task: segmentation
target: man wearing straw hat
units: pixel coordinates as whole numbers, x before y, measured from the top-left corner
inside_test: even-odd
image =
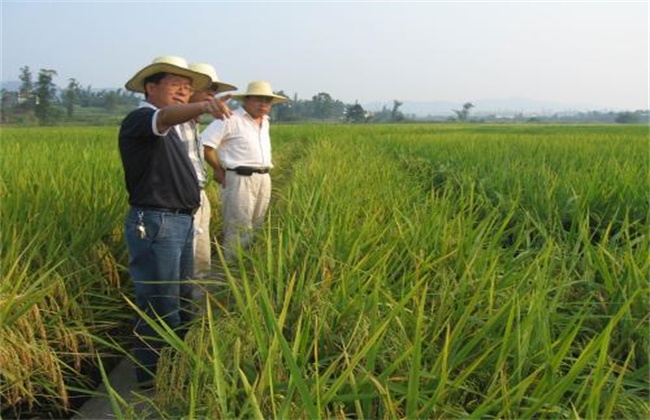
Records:
[[[127,90],[144,94],[144,101],[123,119],[119,134],[119,146],[130,207],[125,221],[125,234],[129,255],[129,271],[135,283],[135,298],[138,309],[134,328],[135,338],[136,377],[141,386],[152,386],[162,342],[155,331],[140,314],[163,321],[180,335],[184,336],[184,326],[194,317],[191,305],[191,285],[184,280],[193,278],[193,215],[200,204],[200,192],[198,179],[181,138],[179,125],[208,112],[216,118],[229,117],[230,111],[223,100],[208,98],[203,102],[188,103],[192,91],[207,88],[211,83],[210,77],[190,69],[183,58],[172,56],[159,57],[136,73],[125,85]]]
[[[201,143],[198,131],[200,121],[198,117],[183,124],[184,139],[188,151],[188,155],[196,171],[201,192],[200,201],[200,207],[194,215],[194,278],[199,280],[208,278],[211,270],[211,250],[210,229],[211,207],[205,188],[207,181],[207,173],[204,163],[204,149]],[[211,80],[211,84],[205,89],[194,91],[190,98],[190,103],[202,102],[219,94],[238,89],[233,85],[220,81],[213,66],[205,63],[189,63],[189,69],[207,75]],[[204,286],[200,285],[195,288],[194,293],[195,300],[202,300],[204,295],[202,291]]]
[[[216,120],[206,127],[201,136],[205,149],[206,160],[214,170],[214,178],[221,185],[222,209],[224,228],[223,242],[226,258],[231,259],[239,246],[244,248],[251,243],[253,233],[264,221],[270,200],[271,188],[270,170],[273,166],[271,158],[271,146],[268,115],[273,104],[288,101],[286,97],[274,94],[269,83],[265,81],[256,81],[249,83],[246,92],[232,97],[242,102],[242,106],[234,111],[232,117],[225,121]]]

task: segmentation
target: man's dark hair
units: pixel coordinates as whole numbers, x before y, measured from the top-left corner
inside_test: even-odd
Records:
[[[168,74],[165,72],[159,72],[151,75],[145,78],[143,82],[143,86],[145,91],[145,97],[147,96],[146,91],[146,87],[147,83],[152,83],[157,84]]]

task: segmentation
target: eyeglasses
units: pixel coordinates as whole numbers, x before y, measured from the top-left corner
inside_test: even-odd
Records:
[[[173,89],[178,90],[182,90],[187,92],[191,94],[193,91],[192,83],[188,79],[184,77],[174,76],[169,76],[162,80],[163,82]]]

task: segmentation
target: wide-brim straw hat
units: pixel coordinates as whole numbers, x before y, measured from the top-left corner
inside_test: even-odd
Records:
[[[214,89],[218,93],[237,90],[237,87],[231,84],[225,83],[220,81],[217,75],[216,71],[212,65],[204,63],[190,63],[188,67],[192,70],[201,73],[210,77],[212,84],[211,82],[210,88]]]
[[[212,81],[208,75],[190,69],[185,59],[175,56],[161,56],[154,59],[151,64],[147,65],[135,74],[125,85],[126,89],[134,92],[145,93],[144,80],[148,77],[161,72],[173,74],[188,77],[192,82],[192,86],[194,90],[201,90],[206,89],[211,85]]]
[[[247,91],[243,93],[233,95],[233,99],[241,100],[247,96],[261,96],[274,98],[272,100],[272,104],[280,103],[285,102],[289,100],[288,98],[280,95],[276,95],[271,88],[271,85],[266,81],[255,81],[248,84]]]

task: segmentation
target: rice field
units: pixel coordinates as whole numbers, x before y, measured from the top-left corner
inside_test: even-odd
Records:
[[[223,266],[224,279],[208,302],[212,307],[183,340],[160,327],[170,347],[161,360],[156,395],[147,410],[155,418],[647,418],[650,414],[649,398],[650,186],[649,135],[648,126],[442,125],[302,125],[273,127],[274,189],[268,222],[250,251],[241,255],[236,266]],[[90,386],[90,378],[77,372],[95,372],[103,355],[125,352],[123,336],[133,309],[122,225],[127,206],[117,146],[117,127],[61,128],[3,128],[1,134],[0,231],[0,389],[3,418],[36,411],[63,414],[75,405],[73,395]],[[113,393],[116,416],[135,418],[132,408]],[[217,192],[212,185],[214,239],[221,230]]]

